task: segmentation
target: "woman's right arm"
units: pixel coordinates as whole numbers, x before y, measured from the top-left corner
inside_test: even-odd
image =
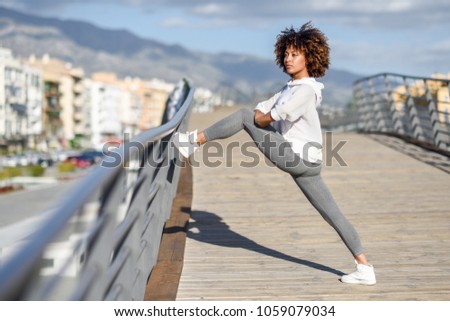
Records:
[[[254,122],[259,126],[259,127],[264,128],[270,125],[270,124],[273,120],[273,119],[270,112],[266,113],[263,113],[263,112],[259,110],[255,110]]]

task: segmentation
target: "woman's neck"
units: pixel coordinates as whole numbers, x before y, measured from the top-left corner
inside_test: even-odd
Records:
[[[310,77],[308,72],[303,72],[298,74],[292,75],[291,74],[292,80],[299,80],[304,78],[308,78]]]

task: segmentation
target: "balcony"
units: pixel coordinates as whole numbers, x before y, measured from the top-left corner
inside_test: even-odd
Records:
[[[75,111],[73,115],[73,119],[76,121],[82,121],[84,118],[84,116],[82,112],[80,111]]]

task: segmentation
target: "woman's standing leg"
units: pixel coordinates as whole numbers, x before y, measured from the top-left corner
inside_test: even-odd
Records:
[[[359,237],[355,229],[345,217],[337,205],[331,193],[320,175],[314,175],[316,176],[298,177],[294,178],[296,183],[310,202],[318,211],[325,220],[327,222],[334,228],[350,251],[355,257],[363,252],[363,248]]]
[[[318,211],[325,220],[334,228],[354,257],[357,264],[357,271],[342,277],[341,282],[370,285],[376,284],[376,280],[374,270],[372,266],[368,264],[359,236],[352,224],[348,221],[339,208],[334,199],[331,193],[320,175],[304,176],[294,177],[295,181],[309,201]]]

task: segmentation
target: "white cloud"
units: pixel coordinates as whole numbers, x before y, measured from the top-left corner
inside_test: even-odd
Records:
[[[230,12],[230,7],[225,4],[208,3],[203,5],[194,6],[192,10],[191,11],[196,14],[205,15],[223,15],[227,12]]]
[[[170,18],[163,20],[161,24],[165,27],[174,28],[179,28],[190,27],[190,23],[185,19],[181,17],[173,17],[171,18]]]
[[[226,1],[218,0],[132,0],[95,0],[96,3],[120,4],[130,6],[139,7],[149,12],[159,9],[175,9],[183,11],[187,16],[191,15],[200,18],[211,20],[218,19],[222,21],[227,20],[229,24],[233,24],[237,26],[244,25],[257,21],[265,20],[268,25],[275,20],[286,19],[294,19],[300,17],[309,17],[313,19],[322,19],[329,23],[333,22],[350,26],[383,28],[393,26],[400,28],[409,28],[413,26],[423,26],[433,23],[449,23],[448,14],[450,10],[450,1],[446,0],[362,0],[358,1],[350,0],[323,0],[319,1],[303,0],[294,1],[290,0],[265,1],[259,0],[230,0]],[[50,8],[78,3],[92,3],[92,0],[14,0],[4,0],[10,5],[43,11]]]
[[[413,8],[421,2],[415,1],[411,1],[406,0],[402,1],[387,1],[383,0],[373,1],[360,1],[338,0],[324,0],[326,1],[315,2],[311,2],[311,10],[318,12],[342,12],[364,14],[384,13],[393,12],[404,12]]]

